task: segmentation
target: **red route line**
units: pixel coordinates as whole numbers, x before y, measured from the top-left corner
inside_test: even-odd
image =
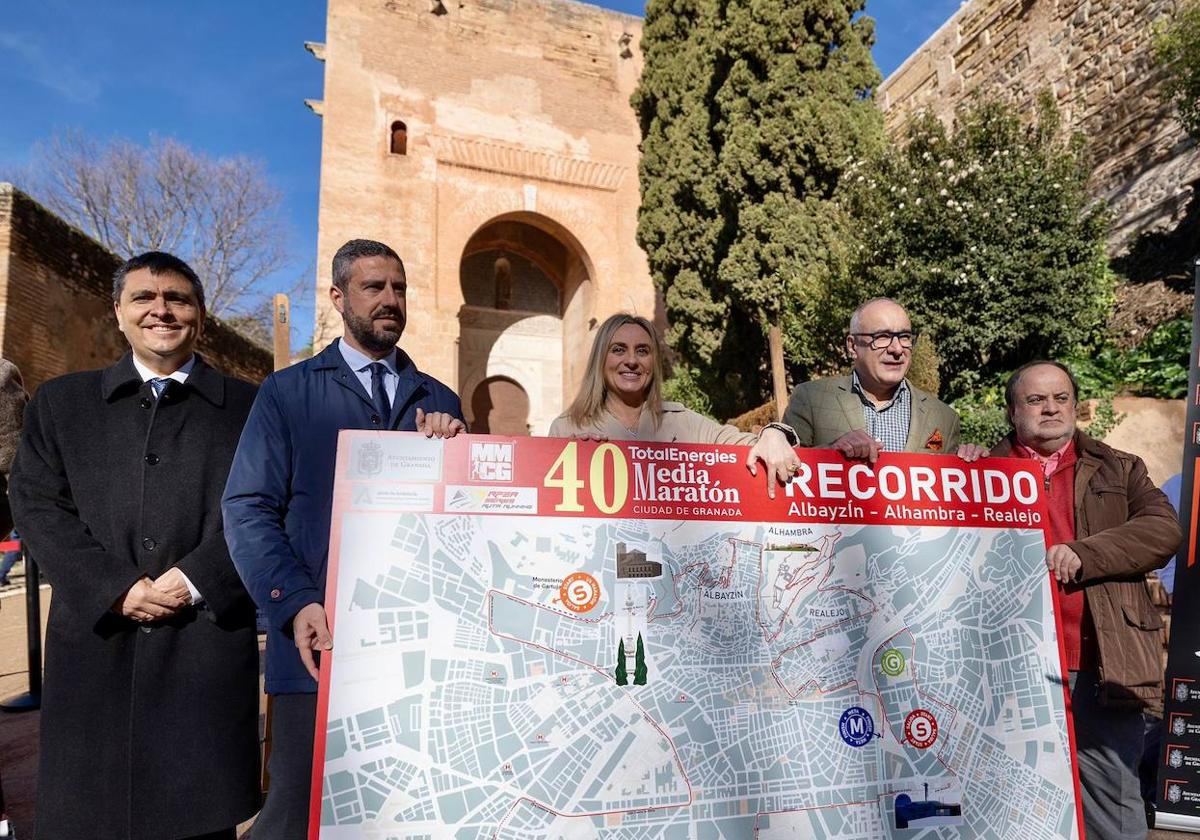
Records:
[[[821,697],[853,685],[860,697],[875,697],[885,727],[891,727],[881,693],[872,693],[864,690],[856,678],[832,687],[822,687],[818,679],[811,679],[793,693],[775,670],[783,655],[811,643],[838,626],[869,617],[879,610],[878,605],[863,593],[844,587],[837,586],[821,589],[819,583],[816,592],[842,591],[857,596],[872,606],[871,610],[818,629],[816,635],[782,650],[772,663],[771,674],[787,697],[793,700],[811,686]],[[691,807],[694,802],[694,792],[673,740],[635,699],[630,699],[643,716],[670,744],[673,756],[688,789],[688,799],[686,803],[573,814],[562,813],[529,796],[522,796],[514,801],[492,835],[495,840],[522,801],[559,817],[569,819],[586,818]],[[582,623],[595,625],[614,614],[606,613],[595,619],[588,619],[526,600],[491,588],[488,592],[488,626],[493,635],[561,657],[589,668],[607,680],[609,675],[595,665],[564,652],[543,646],[534,642],[499,632],[492,623],[492,603],[497,595],[522,604]],[[952,705],[922,692],[917,679],[916,656],[916,641],[910,628],[906,627],[887,639],[875,650],[873,657],[900,635],[909,634],[913,688],[921,702],[930,702],[952,712],[950,727],[956,721],[959,711]],[[758,837],[761,816],[838,808],[878,805],[883,798],[896,792],[888,790],[871,800],[808,806],[757,813],[754,832]],[[678,582],[699,567],[702,572],[700,583],[709,578],[710,564],[698,561],[683,568],[678,575],[672,575],[672,587],[678,606],[676,610],[660,618],[669,619],[682,613],[683,604],[678,591]],[[764,548],[761,544],[731,538],[730,543],[734,545],[734,560],[714,582],[723,582],[727,585],[736,561],[736,545],[741,544],[759,547],[760,581],[764,570],[762,561]],[[943,760],[942,755],[949,746],[949,728],[939,730],[939,734],[946,731],[945,745],[934,757],[961,787],[957,772]],[[798,590],[796,596],[784,611],[780,621],[781,626],[799,595]],[[653,611],[659,600],[652,597],[648,621],[656,620]],[[779,635],[767,636],[767,629],[760,620],[758,625],[764,631],[764,641],[771,641]],[[832,563],[821,580],[822,584],[832,576]],[[819,559],[808,565],[815,566],[832,559],[832,552],[825,561]],[[814,575],[803,579],[805,584],[818,576]],[[760,596],[756,601],[756,614],[761,604]],[[897,737],[897,743],[903,745],[905,740]],[[875,689],[880,691],[876,674]]]
[[[766,636],[767,628],[761,618],[760,612],[762,601],[761,596],[756,603],[756,616],[759,626],[764,630],[764,638],[768,641],[773,641],[783,630],[783,625],[803,591],[807,588],[808,583],[818,576],[814,574],[799,580],[792,579],[784,591],[795,590],[793,597],[786,607],[781,608],[779,628],[774,635]],[[823,563],[828,563],[830,567],[820,581],[826,581],[832,572],[833,548],[841,538],[841,533],[837,532],[827,546],[821,549],[813,561],[801,565],[793,574],[807,573],[811,568],[814,572]],[[744,543],[758,546],[760,550],[758,560],[760,585],[759,590],[761,595],[763,582],[766,578],[765,560],[766,546],[755,543]],[[822,591],[818,582],[817,593]],[[830,537],[826,535],[822,540],[826,540]],[[829,548],[828,555],[825,548]]]
[[[952,727],[959,713],[956,707],[920,690],[918,679],[918,670],[916,666],[916,640],[910,628],[905,627],[883,642],[875,651],[873,658],[878,655],[885,645],[889,644],[899,636],[907,634],[911,643],[909,664],[912,670],[912,679],[913,689],[922,703],[932,703],[951,711],[950,727]],[[943,741],[943,746],[934,756],[937,762],[957,781],[961,788],[962,782],[958,777],[958,773],[941,757],[949,745],[949,727],[944,728],[939,724],[939,738],[945,731],[946,737]],[[890,726],[885,709],[882,713],[884,723]],[[876,689],[880,691],[878,675],[876,673],[875,678]],[[905,739],[897,738],[898,744],[905,744]],[[917,749],[912,744],[910,748]],[[882,704],[882,692],[880,698]]]
[[[671,576],[673,593],[678,604],[677,608],[670,613],[665,613],[660,616],[655,615],[655,608],[659,602],[657,598],[651,597],[651,607],[647,617],[647,621],[667,620],[680,616],[683,609],[683,600],[680,596],[678,588],[679,581],[689,576],[692,570],[699,568],[702,573],[697,586],[702,586],[707,579],[715,583],[720,579],[711,579],[708,573],[710,564],[700,561],[696,561],[685,567],[676,575]]]
[[[850,681],[822,692],[818,679],[812,679],[792,692],[776,671],[783,655],[815,641],[841,625],[867,619],[879,609],[877,604],[861,592],[843,587],[821,588],[819,584],[816,593],[836,591],[846,592],[860,598],[873,608],[868,612],[862,612],[837,622],[817,628],[812,637],[802,640],[780,651],[772,661],[771,674],[789,699],[794,699],[810,686],[815,686],[820,694],[829,693],[851,683],[857,685],[857,681]],[[695,569],[701,569],[700,585],[706,580],[728,582],[737,561],[737,549],[739,545],[759,548],[759,580],[764,578],[763,557],[766,550],[764,544],[732,538],[728,541],[733,548],[733,560],[720,577],[713,579],[709,573],[710,564],[702,561],[696,561],[683,568],[679,574],[671,576],[673,593],[678,605],[672,612],[657,616],[653,614],[659,600],[652,597],[647,621],[665,620],[681,616],[683,609],[683,600],[679,593],[678,583]],[[780,620],[781,630],[769,636],[760,616],[762,588],[756,592],[755,604],[756,621],[763,632],[764,641],[771,642],[782,633],[782,626],[804,587],[800,588],[787,607],[783,609]],[[837,532],[829,543],[830,554],[821,559],[826,552],[823,547],[817,559],[798,570],[805,571],[810,565],[814,569],[822,563],[829,563],[829,567],[821,578],[822,584],[832,576],[832,548],[842,536]],[[798,583],[805,585],[819,575],[811,575]],[[792,581],[788,589],[798,584]],[[823,540],[830,539],[830,535],[826,535]],[[865,693],[858,687],[859,694]]]
[[[641,704],[631,695],[626,695],[648,723],[669,743],[673,758],[688,789],[688,800],[683,803],[574,814],[560,813],[544,803],[527,796],[521,796],[517,803],[523,800],[563,818],[586,818],[643,811],[664,810],[689,807],[694,804],[694,794],[692,784],[684,767],[676,745],[670,735],[662,729]],[[606,671],[600,670],[597,666],[566,653],[500,632],[494,627],[492,619],[492,605],[497,595],[560,616],[565,615],[555,610],[491,588],[488,592],[488,630],[495,636],[538,649],[552,655],[556,655],[591,669],[607,681],[611,679]],[[599,619],[593,620],[578,619],[587,623],[598,623]],[[497,831],[503,826],[503,821]]]
[[[829,580],[833,571],[834,548],[843,535],[839,532],[821,538],[829,541],[827,547],[822,549],[814,561],[803,566],[796,571],[807,571],[810,566],[814,570],[823,563],[829,564],[815,590],[815,594],[838,591],[853,595],[870,605],[871,609],[816,629],[811,637],[801,640],[779,651],[772,661],[772,675],[788,697],[793,700],[811,686],[815,687],[820,694],[830,693],[853,683],[861,696],[870,696],[859,688],[855,679],[823,691],[818,677],[811,679],[792,692],[777,671],[784,656],[821,638],[844,624],[851,624],[868,618],[879,610],[879,606],[862,592],[839,586],[822,588],[821,584]],[[768,635],[768,629],[761,619],[762,591],[760,586],[759,597],[756,601],[756,620],[763,633],[764,642],[776,641],[783,632],[783,626],[807,584],[818,577],[815,573],[798,582],[792,581],[786,589],[799,587],[787,607],[781,609],[778,632]],[[759,579],[765,580],[765,570],[764,564],[765,548],[759,544],[742,541],[733,541],[741,544],[759,546]]]
[[[757,812],[754,832],[756,839],[761,829],[760,821],[762,816],[767,816],[839,808],[878,805],[884,797],[895,794],[894,789],[883,792],[873,799],[850,802],[833,803],[825,805],[799,806],[795,808],[773,811]],[[917,669],[915,665],[915,639],[910,628],[906,627],[887,639],[876,648],[873,657],[900,635],[908,634],[911,644],[912,681],[914,690],[922,702],[931,702],[953,713],[950,726],[957,720],[958,711],[955,707],[930,695],[922,694],[917,681]],[[874,697],[879,705],[879,713],[886,727],[890,727],[882,695],[863,691],[856,679],[833,687],[827,692],[821,691],[818,685],[818,694],[832,693],[853,684],[861,697]],[[942,759],[942,754],[950,745],[946,742],[940,752],[934,755],[936,761],[944,767],[951,779],[961,787],[962,783],[957,772]],[[948,736],[943,740],[949,742],[949,728],[943,729],[939,726],[939,736],[944,730]],[[897,738],[898,744],[906,744],[903,739]],[[800,689],[816,683],[815,679]],[[876,675],[876,689],[879,690],[878,679]],[[780,682],[781,687],[786,692],[786,687]],[[916,749],[911,744],[909,749]]]

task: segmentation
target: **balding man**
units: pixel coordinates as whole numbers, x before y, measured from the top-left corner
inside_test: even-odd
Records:
[[[1072,718],[1086,833],[1089,840],[1139,840],[1147,835],[1138,771],[1144,735],[1143,710],[1161,708],[1163,684],[1160,634],[1163,624],[1149,598],[1145,574],[1164,566],[1180,545],[1181,533],[1174,509],[1163,493],[1154,486],[1140,457],[1112,448],[1075,428],[1079,387],[1068,368],[1054,361],[1035,361],[1020,367],[1007,381],[1005,400],[1012,433],[990,450],[992,456],[1027,458],[1043,475],[1049,522],[1046,564],[1059,589],[1058,612],[1071,694]],[[987,456],[989,451],[968,443],[959,454],[967,461]]]
[[[911,385],[906,378],[916,336],[904,307],[889,298],[874,298],[860,305],[851,317],[845,346],[853,364],[851,375],[804,382],[795,387],[783,420],[797,432],[800,446],[838,449],[845,457],[875,461],[880,451],[903,451],[921,453],[955,453],[959,442],[959,421],[956,412],[933,396]]]

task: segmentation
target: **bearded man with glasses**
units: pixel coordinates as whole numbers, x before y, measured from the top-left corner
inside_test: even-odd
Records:
[[[959,443],[959,420],[954,410],[933,396],[911,385],[906,378],[916,336],[904,307],[889,298],[874,298],[860,305],[851,316],[845,347],[852,362],[851,375],[799,383],[793,391],[783,420],[798,432],[800,446],[836,449],[847,458],[875,462],[881,451],[902,451],[924,453],[955,453]]]

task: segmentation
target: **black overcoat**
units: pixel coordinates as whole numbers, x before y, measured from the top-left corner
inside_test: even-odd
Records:
[[[11,477],[11,504],[23,539],[52,586],[46,650],[37,807],[38,836],[44,840],[184,838],[236,825],[259,807],[258,658],[254,608],[230,560],[222,532],[220,498],[255,387],[222,375],[198,358],[185,384],[171,382],[157,401],[127,355],[109,369],[67,375],[44,383],[32,399]],[[201,593],[204,603],[158,623],[140,625],[112,611],[113,604],[141,576],[155,577],[177,565]]]

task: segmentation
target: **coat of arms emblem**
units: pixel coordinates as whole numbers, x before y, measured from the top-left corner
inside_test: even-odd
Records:
[[[1167,800],[1172,803],[1177,803],[1181,801],[1182,793],[1180,786],[1176,784],[1170,784],[1167,790]]]
[[[1175,687],[1174,692],[1175,699],[1179,702],[1183,702],[1187,700],[1189,695],[1189,687],[1187,682],[1178,682]]]
[[[370,441],[359,447],[357,454],[357,472],[362,475],[376,475],[382,471],[383,463],[383,448],[377,441]]]
[[[1172,733],[1177,736],[1182,736],[1186,730],[1186,721],[1181,717],[1174,717],[1172,721],[1171,728]]]
[[[1170,750],[1168,756],[1168,763],[1170,767],[1175,768],[1181,767],[1183,763],[1183,757],[1182,750],[1176,748]]]

